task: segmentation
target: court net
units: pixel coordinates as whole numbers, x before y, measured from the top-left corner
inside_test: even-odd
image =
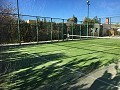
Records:
[[[86,36],[74,35],[69,35],[63,34],[66,35],[66,39],[70,40],[73,39],[71,40],[83,39],[88,39],[99,38],[98,36]]]

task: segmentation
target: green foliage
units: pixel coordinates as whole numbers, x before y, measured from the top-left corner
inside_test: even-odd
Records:
[[[91,25],[93,25],[95,23],[100,23],[100,21],[98,17],[97,16],[92,19],[85,17],[84,21],[83,22],[84,25],[87,25],[87,23]]]
[[[93,21],[93,22],[101,24],[99,23],[101,23],[99,18],[96,16],[92,19]]]
[[[77,24],[77,19],[78,21],[77,16],[76,18],[73,14],[73,17],[68,19],[67,22],[70,24],[74,24],[72,23]]]

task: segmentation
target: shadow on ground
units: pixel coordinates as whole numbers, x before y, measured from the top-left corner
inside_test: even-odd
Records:
[[[107,72],[109,71],[105,71],[105,73],[100,77],[95,80],[88,90],[119,90],[120,80],[120,73],[117,73],[115,77],[113,78],[112,79],[112,74],[110,73]],[[118,70],[117,69],[117,71],[118,71]]]
[[[82,88],[88,84],[83,84],[76,86],[71,86],[78,82],[77,80],[82,77],[86,74],[88,74],[98,68],[101,64],[101,62],[100,61],[92,62],[90,64],[82,66],[77,66],[77,64],[82,63],[86,64],[85,63],[87,62],[95,59],[96,61],[96,57],[91,58],[86,60],[85,58],[83,59],[78,58],[80,59],[75,58],[78,56],[74,56],[74,58],[74,59],[65,64],[61,65],[60,64],[64,61],[61,59],[73,58],[73,57],[69,56],[69,57],[64,55],[63,53],[58,53],[52,54],[42,55],[39,53],[31,53],[33,54],[28,53],[14,52],[8,52],[10,53],[5,53],[1,55],[3,60],[4,59],[6,60],[0,61],[0,70],[1,68],[0,75],[0,84],[4,89],[11,90],[35,90],[33,89],[40,90],[88,90],[88,88]],[[119,75],[117,76],[113,79],[106,77],[107,71],[101,78],[105,77],[108,79],[103,78],[115,84],[118,84],[118,79]],[[95,51],[83,48],[77,48],[78,49],[88,50],[92,52],[90,53],[82,54],[85,55],[86,55],[98,52],[104,52],[102,51]],[[98,90],[109,90],[111,89],[106,89],[111,86],[108,86],[107,85],[103,87],[100,85]],[[96,90],[98,89],[94,89],[95,86],[97,86],[97,82],[96,80],[90,88],[90,90]],[[77,47],[68,47],[71,48],[75,48]],[[84,74],[83,73],[80,72],[84,72]],[[117,90],[116,87],[114,90],[116,89]],[[67,47],[69,46],[64,46]],[[80,56],[82,56],[81,54]],[[110,76],[109,74],[108,76]],[[102,89],[100,88],[102,87]],[[117,81],[114,81],[115,80]]]
[[[0,68],[1,68],[0,84],[4,89],[11,90],[15,89],[16,90],[31,90],[35,89],[40,90],[77,90],[87,90],[82,88],[87,84],[83,84],[78,86],[71,87],[69,87],[75,83],[77,83],[77,79],[85,75],[81,74],[83,73],[78,73],[82,71],[86,74],[87,74],[92,71],[93,71],[99,67],[100,63],[99,61],[95,62],[92,63],[83,67],[80,67],[75,64],[84,63],[87,61],[83,59],[77,60],[79,59],[74,59],[66,64],[62,65],[58,65],[61,64],[63,62],[62,59],[63,57],[65,60],[65,56],[67,60],[67,57],[62,53],[57,53],[53,54],[41,55],[37,53],[31,53],[33,54],[26,53],[14,52],[10,52],[8,53],[4,53],[4,54],[2,58],[4,58],[7,60],[5,61],[0,62],[1,66]],[[9,58],[13,57],[12,58],[12,59]],[[90,68],[92,69],[89,69]]]

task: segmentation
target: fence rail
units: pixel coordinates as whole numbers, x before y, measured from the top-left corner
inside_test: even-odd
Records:
[[[32,42],[47,41],[60,40],[65,41],[63,40],[68,40],[69,38],[73,40],[74,39],[79,39],[77,38],[79,37],[74,37],[75,34],[80,36],[79,38],[81,38],[81,36],[98,36],[103,36],[108,35],[107,30],[104,29],[107,27],[107,29],[113,27],[118,27],[119,29],[120,23],[120,17],[110,17],[108,21],[109,21],[107,25],[106,22],[107,24],[106,18],[102,18],[101,21],[101,23],[97,24],[94,22],[86,21],[88,22],[82,21],[78,21],[80,20],[74,21],[70,21],[67,19],[57,18],[47,17],[35,16],[29,15],[25,15],[19,14],[19,19],[18,17],[18,14],[14,13],[15,14],[9,13],[0,13],[0,32],[1,44],[15,43],[28,42]],[[69,37],[68,36],[70,35],[74,35],[73,36]],[[18,18],[19,20],[19,22],[18,23]],[[105,26],[103,25],[104,23],[105,25]],[[104,21],[105,23],[102,22]],[[112,23],[114,22],[115,24]],[[88,23],[88,27],[87,25]],[[118,33],[117,35],[119,35]]]

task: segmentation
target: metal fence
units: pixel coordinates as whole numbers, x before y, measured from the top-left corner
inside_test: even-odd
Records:
[[[19,44],[26,42],[37,42],[37,43],[41,41],[50,41],[52,42],[53,40],[60,41],[70,40],[85,38],[93,37],[97,36],[97,37],[101,36],[105,36],[109,35],[108,30],[109,29],[113,28],[117,30],[119,27],[120,29],[120,17],[113,17],[105,18],[101,18],[101,23],[89,22],[88,21],[86,22],[77,20],[77,23],[73,22],[75,21],[69,22],[68,19],[55,18],[47,17],[34,16],[28,15],[19,15],[19,19],[18,16],[18,14],[12,14],[4,13],[0,13],[0,32],[1,44],[12,43],[21,43]],[[119,35],[119,34],[116,30],[116,34],[114,35]]]
[[[19,15],[19,19],[17,14],[0,13],[1,18],[0,19],[1,22],[0,27],[0,32],[1,44],[12,43],[16,43],[33,42],[45,41],[49,41],[58,40],[56,41],[62,40],[64,41],[67,37],[68,30],[68,26],[70,29],[70,33],[68,33],[72,35],[74,34],[78,34],[76,33],[81,30],[78,28],[76,32],[75,30],[76,26],[80,27],[80,23],[79,25],[75,25],[74,22],[72,25],[68,25],[67,19],[56,18],[46,17],[35,16],[27,15]],[[74,33],[73,31],[74,28]]]

